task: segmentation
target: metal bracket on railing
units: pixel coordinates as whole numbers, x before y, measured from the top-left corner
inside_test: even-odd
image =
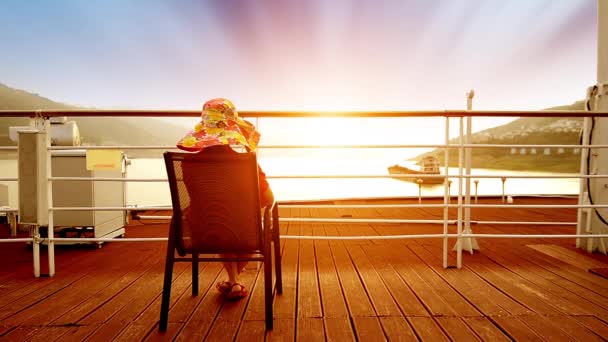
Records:
[[[46,131],[45,125],[45,121],[46,119],[43,114],[41,110],[35,110],[35,115],[32,119],[32,125],[38,130],[42,132]]]
[[[39,245],[43,243],[45,239],[41,237],[42,236],[38,233],[33,233],[31,234],[32,238],[34,244],[38,244]]]

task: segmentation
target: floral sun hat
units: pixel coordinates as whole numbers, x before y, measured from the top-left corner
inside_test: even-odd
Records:
[[[256,150],[260,137],[260,133],[256,130],[254,125],[247,121],[239,117],[234,105],[229,99],[217,98],[208,101],[203,105],[201,117],[201,121],[195,125],[194,129],[185,136],[177,143],[177,147],[183,150],[193,152],[197,152],[207,147],[219,145],[238,145],[243,146],[253,151]]]

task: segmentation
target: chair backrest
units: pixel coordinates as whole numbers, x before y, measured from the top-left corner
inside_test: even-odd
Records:
[[[263,238],[260,208],[257,161],[255,152],[239,153],[222,150],[218,153],[210,150],[197,153],[164,152],[164,156],[172,199],[173,215],[170,234],[174,234],[176,249],[180,255],[195,253],[244,253],[262,250]]]

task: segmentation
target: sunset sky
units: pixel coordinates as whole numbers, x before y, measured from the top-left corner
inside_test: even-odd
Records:
[[[229,97],[243,110],[368,110],[465,109],[465,92],[475,88],[475,109],[538,109],[571,103],[584,97],[586,87],[596,82],[596,0],[447,0],[339,1],[316,0],[298,1],[263,0],[189,1],[130,0],[83,1],[79,0],[2,0],[0,6],[0,83],[37,93],[60,102],[105,108],[198,109],[204,100],[214,97]]]

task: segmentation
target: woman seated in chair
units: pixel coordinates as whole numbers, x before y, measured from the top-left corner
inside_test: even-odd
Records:
[[[219,98],[207,101],[203,106],[201,116],[202,120],[184,137],[177,143],[177,147],[185,151],[203,153],[238,153],[230,146],[240,146],[249,151],[255,151],[260,138],[260,134],[251,123],[239,117],[235,107],[232,102],[226,99]],[[224,267],[228,275],[228,279],[217,283],[215,288],[229,299],[239,299],[245,297],[248,292],[244,285],[239,282],[239,274],[245,269],[247,261],[240,262],[224,262]],[[263,172],[258,165],[260,201],[262,208],[272,204],[275,198]]]

